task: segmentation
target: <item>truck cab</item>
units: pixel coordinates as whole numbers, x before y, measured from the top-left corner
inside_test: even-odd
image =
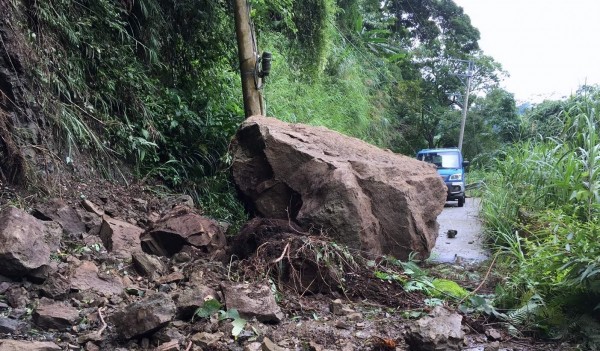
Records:
[[[424,149],[418,152],[416,158],[419,160],[434,164],[437,168],[438,173],[444,181],[447,187],[447,201],[458,200],[458,207],[463,207],[465,202],[465,177],[469,162],[463,159],[461,151],[457,148],[439,148],[435,149]]]

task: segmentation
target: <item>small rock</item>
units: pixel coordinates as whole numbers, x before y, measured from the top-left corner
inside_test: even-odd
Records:
[[[237,309],[241,317],[249,319],[255,316],[259,322],[272,322],[277,323],[281,321],[284,316],[276,302],[269,285],[257,283],[255,284],[234,284],[222,285],[223,293],[227,309]]]
[[[159,278],[166,270],[166,268],[162,261],[157,257],[140,251],[141,252],[134,252],[132,255],[132,261],[136,270],[142,275],[148,277],[152,281]]]
[[[188,245],[198,248],[202,248],[203,252],[207,253],[211,255],[223,249],[226,243],[226,239],[224,233],[215,221],[209,218],[200,215],[191,208],[183,206],[177,206],[164,216],[155,224],[153,229],[143,234],[141,238],[143,248],[145,252],[155,254],[161,256],[172,256]]]
[[[103,209],[96,205],[92,202],[86,199],[83,199],[81,203],[84,208],[89,212],[96,214],[98,216],[103,216],[105,213]]]
[[[455,314],[440,306],[435,307],[430,316],[426,316],[414,322],[410,327],[410,329],[406,336],[407,343],[414,349],[424,351],[449,350],[460,350],[464,342],[464,332],[461,327],[462,316],[456,313]]]
[[[26,324],[23,322],[18,320],[2,317],[0,317],[0,333],[7,334],[16,334],[26,327]]]
[[[90,290],[101,295],[108,296],[120,294],[123,289],[122,281],[116,277],[103,275],[101,280],[97,266],[92,261],[82,261],[77,267],[73,269],[70,275],[71,288],[81,291],[81,292]]]
[[[179,282],[185,279],[185,276],[180,272],[174,272],[166,276],[158,278],[156,281],[157,284],[168,284],[176,282]]]
[[[23,350],[32,351],[60,351],[63,349],[52,342],[29,341],[25,341],[4,339],[0,339],[0,351],[19,351]]]
[[[334,323],[335,327],[339,329],[350,329],[350,324],[344,321],[340,320],[339,320]]]
[[[348,314],[347,319],[351,321],[355,321],[362,320],[363,318],[362,314],[357,312],[353,312],[353,313]]]
[[[199,285],[185,290],[178,294],[173,296],[173,299],[177,307],[177,318],[182,319],[190,319],[196,310],[203,305],[206,300],[216,299],[216,292],[210,287]]]
[[[263,340],[262,347],[262,351],[285,351],[287,350],[279,346],[269,339],[270,338],[265,337]]]
[[[224,335],[225,334],[221,332],[213,333],[201,332],[192,336],[192,342],[199,346],[203,348],[206,348],[214,344],[220,340]]]
[[[0,274],[12,277],[21,277],[29,274],[40,268],[49,265],[51,253],[55,251],[58,247],[62,232],[60,225],[54,222],[42,222],[31,215],[21,210],[14,207],[7,207],[0,211],[0,252]]]
[[[141,251],[140,236],[144,231],[144,230],[127,222],[121,221],[104,215],[99,235],[105,247],[108,251],[113,253],[117,256],[126,259],[131,257],[132,253]]]
[[[498,351],[500,347],[500,345],[498,341],[494,341],[486,345],[485,346],[483,351]]]
[[[450,238],[455,238],[457,234],[457,230],[456,230],[451,229],[447,231],[447,237]]]
[[[111,317],[111,321],[115,324],[119,336],[125,339],[130,339],[144,335],[155,331],[163,327],[171,321],[175,314],[176,306],[167,294],[161,293],[157,293],[145,299],[127,306],[122,310],[116,313]]]
[[[495,341],[496,340],[501,340],[502,338],[502,337],[501,333],[497,330],[493,328],[486,330],[485,333],[489,340]]]
[[[46,298],[42,298],[39,303],[40,303],[33,314],[33,322],[39,327],[43,329],[52,329],[63,330],[77,324],[79,317],[79,313],[77,309],[59,302],[55,302]]]
[[[142,338],[140,342],[140,347],[143,349],[148,349],[150,345],[150,340],[147,338]]]
[[[99,351],[101,350],[100,347],[90,341],[88,341],[85,345],[85,351]]]
[[[258,342],[253,342],[248,344],[244,347],[244,351],[260,351],[262,346],[262,344]]]
[[[12,285],[5,293],[6,299],[9,306],[13,308],[19,309],[24,308],[28,304],[29,300],[28,294],[26,289],[22,287],[17,285]]]
[[[331,300],[329,307],[330,312],[335,315],[343,315],[343,310],[344,306],[341,299],[337,299],[332,301]]]

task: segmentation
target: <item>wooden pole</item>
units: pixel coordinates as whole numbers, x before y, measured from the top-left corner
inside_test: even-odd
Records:
[[[257,58],[257,53],[255,50],[255,46],[253,29],[250,24],[249,11],[247,5],[246,0],[235,0],[235,21],[241,77],[245,116],[246,118],[255,115],[262,115],[262,102],[260,92],[257,87],[257,84],[260,84],[260,79],[255,73]]]

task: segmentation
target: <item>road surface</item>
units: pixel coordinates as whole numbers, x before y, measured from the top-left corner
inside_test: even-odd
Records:
[[[429,259],[434,262],[447,263],[478,263],[488,258],[488,253],[483,248],[483,239],[481,223],[478,216],[480,202],[478,198],[467,198],[464,207],[457,207],[457,201],[447,202],[445,208],[438,218],[440,227],[436,244]],[[457,234],[455,238],[449,238],[447,232],[452,229],[456,230]]]

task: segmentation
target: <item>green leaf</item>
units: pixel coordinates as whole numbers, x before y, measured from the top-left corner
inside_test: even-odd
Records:
[[[232,321],[232,324],[233,328],[231,333],[236,339],[244,329],[246,324],[246,320],[242,318],[237,318]]]
[[[215,299],[211,299],[206,301],[205,301],[201,307],[196,310],[195,315],[201,318],[208,318],[212,315],[216,313],[220,310],[222,306],[219,301]]]

